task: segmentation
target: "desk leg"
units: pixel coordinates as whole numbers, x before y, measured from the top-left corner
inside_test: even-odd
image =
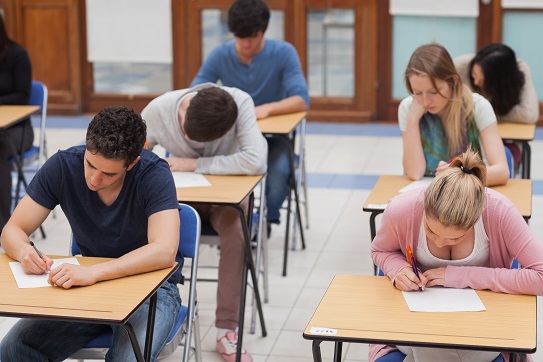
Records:
[[[522,155],[522,178],[526,179],[530,179],[531,169],[531,147],[529,143],[530,142],[523,142]]]
[[[384,211],[374,211],[376,212],[372,212],[370,216],[370,227],[371,241],[372,243],[376,235],[376,221],[375,223],[376,216],[383,212]],[[374,275],[377,275],[377,267],[374,263]]]
[[[242,349],[244,322],[245,306],[247,287],[247,267],[251,273],[251,277],[253,284],[253,290],[255,297],[261,325],[262,327],[262,336],[266,337],[267,335],[259,290],[258,281],[257,277],[251,249],[249,229],[244,210],[239,205],[233,206],[239,213],[245,240],[246,266],[245,264],[242,280],[240,314],[238,330],[238,341],[236,358],[236,362],[240,362]],[[251,198],[248,210],[252,211],[253,205],[253,194],[251,194]]]
[[[126,323],[122,325],[128,334],[131,343],[134,350],[135,356],[137,361],[140,362],[144,362],[145,360],[141,352],[141,350],[138,343],[136,335],[132,326],[129,322],[126,322]]]
[[[145,361],[150,361],[151,359],[152,344],[154,328],[155,321],[156,311],[157,300],[158,292],[155,292],[150,299],[150,303],[149,307],[147,327],[145,345],[144,353],[145,355]]]
[[[288,246],[290,235],[289,236],[290,226],[290,218],[291,196],[291,190],[294,190],[294,199],[296,207],[297,220],[293,220],[298,223],[300,230],[300,235],[301,239],[302,249],[306,248],[305,244],[305,240],[301,215],[299,203],[299,198],[296,180],[295,179],[294,154],[294,139],[290,140],[287,135],[282,137],[288,148],[289,156],[290,173],[289,188],[287,218],[286,230],[283,265],[283,270],[282,275],[286,277],[287,271],[287,262]]]
[[[335,342],[334,355],[334,362],[341,362],[342,354],[342,342],[338,341],[339,342]]]
[[[322,362],[321,350],[320,349],[320,343],[323,341],[317,340],[313,340],[312,344],[312,348],[313,358],[314,362]]]
[[[138,343],[136,335],[132,325],[128,322],[122,325],[127,332],[135,354],[137,361],[151,361],[152,341],[153,337],[154,325],[156,313],[157,297],[158,293],[156,292],[150,297],[150,302],[148,316],[148,320],[146,334],[145,344],[144,355],[142,355],[140,347]]]

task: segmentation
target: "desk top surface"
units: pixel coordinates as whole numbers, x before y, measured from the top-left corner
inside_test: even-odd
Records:
[[[7,105],[2,105],[0,108],[0,129],[8,127],[24,119],[33,113],[39,110],[39,106],[29,106],[21,105],[23,106]]]
[[[261,133],[271,135],[287,135],[293,132],[300,122],[305,118],[307,113],[304,111],[268,117],[257,121]]]
[[[178,267],[177,262],[173,267],[142,274],[136,275],[100,282],[90,286],[65,289],[58,287],[51,287],[19,289],[8,263],[14,261],[2,252],[0,256],[0,282],[2,289],[0,296],[0,315],[8,317],[25,317],[98,323],[124,323],[140,305],[148,299],[175,271]],[[110,260],[106,258],[78,257],[80,265],[90,265]],[[62,258],[67,256],[49,256],[53,258]]]
[[[303,335],[306,339],[398,345],[426,346],[533,353],[537,346],[537,317],[536,296],[514,295],[484,291],[476,291],[487,310],[480,312],[429,313],[419,312],[410,312],[401,291],[394,288],[388,277],[353,275],[336,275],[318,306]],[[337,329],[336,334],[311,332],[311,327]]]
[[[204,175],[207,180],[212,184],[208,187],[199,187],[177,188],[177,195],[178,201],[186,203],[224,204],[231,204],[238,205],[250,194],[262,179],[264,175],[247,176],[211,175]]]
[[[526,124],[503,122],[505,123],[498,123],[498,127],[499,133],[501,138],[505,140],[524,141],[530,141],[534,139],[535,135],[536,125],[534,124]]]
[[[371,212],[379,211],[383,211],[390,199],[399,194],[399,190],[406,186],[412,182],[407,176],[399,175],[381,175],[363,206],[363,210]],[[509,179],[506,185],[490,187],[494,190],[503,194],[513,202],[523,217],[530,218],[532,211],[532,181],[529,179]]]

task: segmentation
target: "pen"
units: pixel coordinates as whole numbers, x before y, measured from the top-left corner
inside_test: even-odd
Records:
[[[414,256],[414,255],[410,246],[407,246],[406,253],[407,251],[407,258],[409,263],[413,270],[413,271],[419,280],[421,280],[420,279]],[[423,287],[419,286],[419,292],[422,292],[422,288]]]
[[[30,244],[35,250],[41,259],[45,261],[42,254],[37,248],[33,242],[34,241],[30,241]]]

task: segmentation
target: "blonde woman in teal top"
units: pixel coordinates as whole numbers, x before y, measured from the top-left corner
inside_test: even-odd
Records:
[[[406,87],[411,95],[401,102],[398,113],[403,142],[403,167],[408,177],[414,180],[441,172],[448,167],[451,159],[465,151],[470,146],[481,153],[487,164],[487,186],[505,184],[510,175],[505,155],[504,147],[498,132],[496,117],[489,102],[483,97],[470,91],[468,87],[464,86],[461,79],[447,50],[441,44],[433,43],[418,47],[411,57],[405,72]]]

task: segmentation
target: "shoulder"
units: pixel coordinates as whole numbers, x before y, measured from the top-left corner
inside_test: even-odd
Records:
[[[518,59],[517,62],[519,69],[519,70],[525,74],[525,77],[531,77],[531,73],[529,65],[524,60]]]
[[[472,93],[474,108],[476,112],[483,110],[489,110],[489,109],[493,112],[492,106],[488,100],[484,97],[481,95],[477,93]]]
[[[250,95],[244,91],[238,88],[232,87],[221,86],[221,88],[230,94],[234,100],[238,105],[239,106],[240,104],[250,100],[251,101],[253,100],[252,99]]]
[[[406,97],[400,102],[399,106],[399,109],[409,109],[413,101],[413,97],[411,95]]]
[[[265,48],[268,52],[276,56],[281,57],[287,58],[293,56],[293,55],[297,57],[297,52],[294,46],[286,41],[271,39],[266,39]]]
[[[425,188],[419,188],[398,195],[391,199],[388,204],[385,210],[389,216],[393,216],[399,219],[407,219],[405,215],[415,215],[418,211],[423,209],[424,201],[424,196]]]
[[[485,202],[485,206],[483,210],[483,215],[491,222],[500,220],[503,216],[507,214],[513,209],[517,214],[518,212],[515,205],[504,195],[490,188],[486,188]]]
[[[467,68],[469,64],[474,57],[476,55],[472,54],[464,54],[454,58],[453,61],[459,72],[460,69],[458,68]]]

